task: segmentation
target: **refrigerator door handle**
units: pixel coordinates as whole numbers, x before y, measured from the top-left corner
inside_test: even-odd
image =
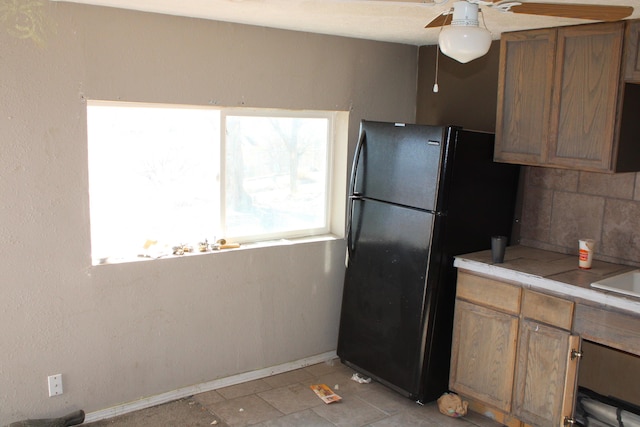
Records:
[[[347,246],[346,263],[348,266],[348,261],[353,252],[353,243],[351,223],[353,214],[353,200],[361,198],[359,194],[355,191],[355,187],[357,179],[358,167],[360,156],[366,140],[365,132],[360,132],[360,137],[356,146],[353,161],[349,189],[349,205],[347,211],[346,231],[347,239]]]
[[[353,210],[354,200],[361,200],[362,198],[360,195],[357,194],[349,196],[349,206],[347,212],[347,231],[346,229],[347,237],[347,256],[346,265],[348,265],[348,261],[354,250],[353,246],[352,227]]]
[[[364,146],[366,141],[366,136],[364,132],[361,132],[361,134],[355,149],[354,157],[351,174],[349,190],[349,194],[357,194],[355,190],[356,180],[357,182],[358,168],[359,160]]]

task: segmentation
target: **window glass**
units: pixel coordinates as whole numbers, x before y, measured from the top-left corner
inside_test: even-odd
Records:
[[[230,235],[239,236],[275,235],[303,230],[326,229],[327,154],[328,118],[233,116],[226,116],[226,161],[225,166],[226,210],[226,229]]]

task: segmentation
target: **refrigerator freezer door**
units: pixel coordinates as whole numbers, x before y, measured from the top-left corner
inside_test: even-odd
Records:
[[[427,296],[426,279],[429,257],[429,249],[434,215],[423,211],[367,199],[357,199],[352,201],[352,246],[345,281],[338,347],[337,352],[339,357],[353,367],[409,396],[417,396],[419,392],[424,342],[424,313],[428,312],[424,306]]]
[[[442,157],[444,127],[408,125],[399,126],[393,123],[362,121],[361,134],[354,165],[351,186],[351,193],[374,199],[418,208],[431,211],[435,210],[441,158]]]

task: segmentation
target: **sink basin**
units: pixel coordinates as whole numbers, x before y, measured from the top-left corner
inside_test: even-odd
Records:
[[[640,298],[640,270],[635,270],[601,280],[597,282],[591,283],[591,287],[624,294]]]

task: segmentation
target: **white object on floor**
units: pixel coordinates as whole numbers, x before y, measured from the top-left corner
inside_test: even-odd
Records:
[[[371,378],[365,378],[361,376],[358,373],[354,373],[351,378],[352,380],[357,382],[361,384],[367,384],[371,382]]]

